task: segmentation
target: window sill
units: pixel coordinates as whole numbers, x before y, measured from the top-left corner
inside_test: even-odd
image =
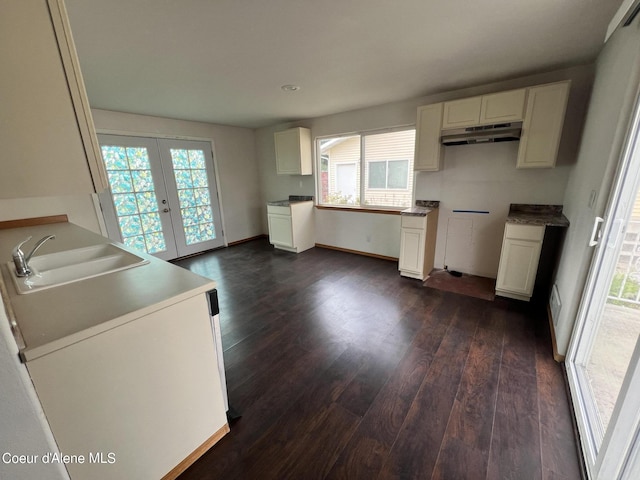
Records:
[[[396,215],[400,215],[401,211],[409,207],[391,207],[387,209],[382,207],[370,207],[372,208],[352,206],[354,207],[340,206],[320,205],[316,205],[316,209],[324,210],[343,211],[349,212],[368,213],[381,214]]]

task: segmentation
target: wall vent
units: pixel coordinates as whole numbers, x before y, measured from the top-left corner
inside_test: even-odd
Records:
[[[557,286],[558,285],[554,283],[549,301],[551,314],[554,326],[558,326],[557,325],[562,304]]]

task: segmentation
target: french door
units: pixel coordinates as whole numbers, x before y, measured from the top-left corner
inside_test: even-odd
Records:
[[[110,194],[100,196],[101,203],[109,237],[128,246],[167,260],[223,246],[224,239],[210,142],[107,135],[98,135],[102,154],[110,185]]]
[[[576,325],[567,358],[567,373],[586,465],[590,478],[607,480],[640,478],[640,341],[640,221],[640,104],[637,100],[635,113],[604,218],[597,218],[593,231],[598,232],[598,224],[602,222],[600,239],[592,238],[591,244],[596,247]]]

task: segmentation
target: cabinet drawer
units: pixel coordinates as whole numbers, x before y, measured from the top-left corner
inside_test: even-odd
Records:
[[[402,228],[417,228],[424,229],[426,226],[426,216],[419,216],[401,215],[401,224]]]
[[[506,223],[505,238],[538,241],[542,241],[544,236],[545,226],[533,225],[523,225]]]
[[[268,205],[267,208],[267,213],[269,214],[290,215],[291,215],[291,210],[289,206],[276,206]]]

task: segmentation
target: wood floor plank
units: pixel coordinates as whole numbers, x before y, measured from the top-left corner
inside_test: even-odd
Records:
[[[502,358],[503,333],[499,331],[478,328],[472,342],[467,360],[442,444],[435,469],[432,476],[433,479],[468,478],[472,476],[483,479],[486,475],[498,386],[499,368]]]
[[[531,382],[528,375],[522,375],[519,371],[503,364],[500,370],[500,378],[493,433],[489,458],[488,478],[523,479],[542,479],[540,437],[540,430],[537,399],[537,386]]]
[[[399,276],[397,263],[325,249],[312,249],[297,255],[275,250],[263,239],[175,262],[217,281],[230,403],[243,416],[230,426],[232,431],[181,475],[181,480],[310,478],[315,479],[496,479],[578,479],[578,458],[561,367],[553,361],[546,313],[533,304],[500,298],[490,302],[424,287],[420,281]]]

